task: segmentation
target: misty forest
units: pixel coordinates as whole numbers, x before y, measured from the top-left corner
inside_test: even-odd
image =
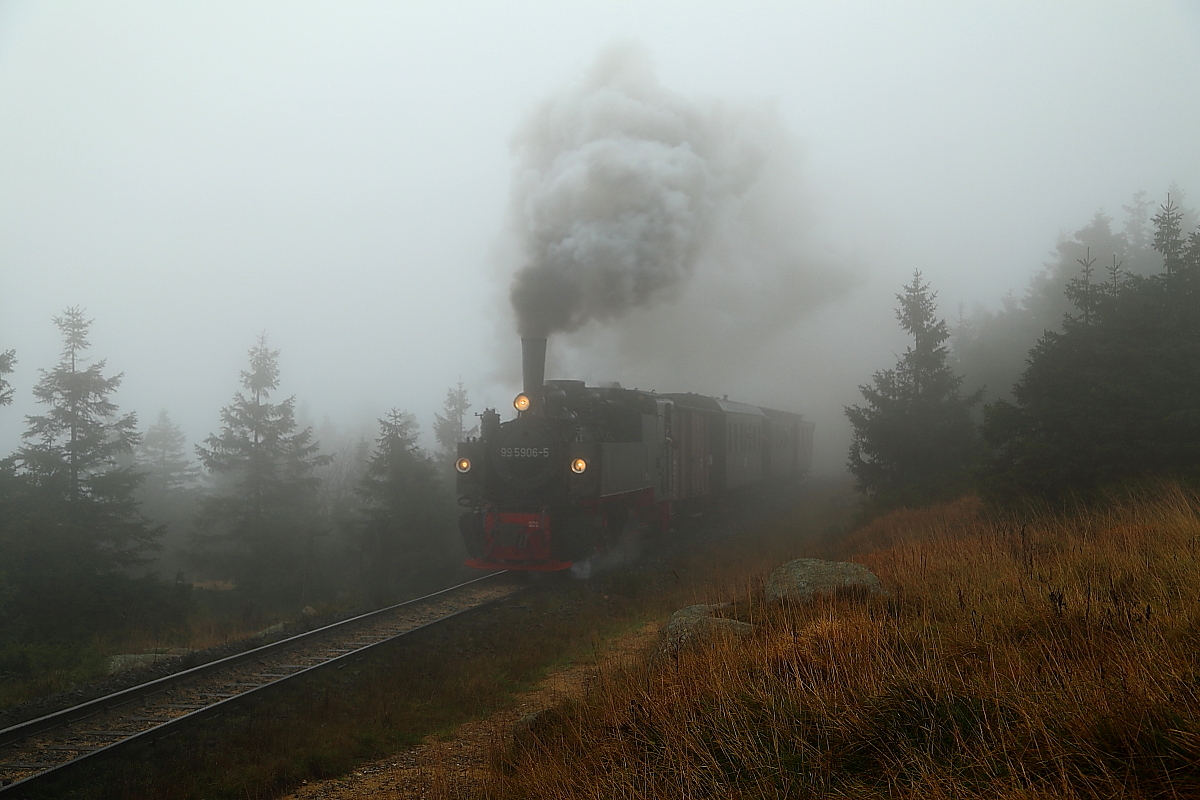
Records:
[[[229,632],[248,631],[299,612],[381,605],[422,590],[433,590],[461,572],[461,551],[453,531],[455,501],[449,472],[456,443],[470,432],[468,391],[462,384],[448,389],[444,411],[432,423],[440,450],[428,454],[418,444],[418,420],[397,408],[380,420],[376,438],[321,443],[295,420],[295,397],[280,397],[280,354],[263,334],[249,350],[240,390],[219,413],[220,427],[201,443],[191,445],[165,409],[143,429],[135,413],[123,413],[110,399],[124,377],[90,350],[89,332],[95,321],[73,306],[52,320],[62,337],[61,361],[42,369],[34,391],[45,412],[28,417],[22,446],[0,465],[0,613],[3,623],[0,671],[10,679],[50,682],[47,688],[105,670],[102,656],[129,646],[167,647],[190,639],[189,630],[201,624]],[[16,354],[9,350],[0,365],[5,376],[15,368]],[[11,390],[4,381],[2,399],[9,403]]]
[[[1153,217],[1144,193],[1135,194],[1120,230],[1100,211],[1087,226],[1057,242],[1053,260],[1032,277],[1023,299],[1004,298],[999,311],[961,315],[953,328],[937,314],[936,293],[918,272],[898,296],[897,320],[913,341],[894,368],[877,372],[871,384],[860,387],[866,403],[845,409],[855,432],[848,465],[874,513],[895,507],[918,507],[976,490],[995,503],[1084,500],[1141,483],[1174,479],[1194,481],[1200,474],[1200,304],[1200,232],[1195,211],[1182,208],[1182,192],[1175,186]]]
[[[451,464],[456,443],[474,432],[466,386],[451,386],[432,426],[438,449],[429,453],[418,444],[419,420],[397,408],[379,420],[375,438],[324,440],[296,422],[295,396],[283,396],[283,358],[265,333],[249,347],[238,391],[219,412],[219,423],[204,441],[190,444],[165,409],[149,424],[118,408],[111,399],[124,377],[90,347],[91,320],[83,308],[69,307],[52,320],[63,342],[58,363],[39,367],[35,394],[41,413],[26,417],[22,446],[0,462],[0,672],[12,678],[56,687],[104,671],[104,656],[132,646],[168,647],[190,640],[196,627],[248,631],[299,612],[379,605],[437,586],[462,572]],[[975,491],[996,504],[1085,498],[1140,482],[1200,478],[1200,230],[1175,186],[1154,214],[1144,192],[1134,196],[1120,230],[1104,213],[1055,245],[1053,259],[1033,275],[1022,298],[1004,297],[998,310],[961,313],[952,325],[939,316],[935,291],[918,271],[897,296],[896,319],[912,341],[894,368],[879,371],[861,390],[865,403],[846,408],[854,433],[848,464],[872,516],[897,507],[919,507]],[[12,403],[9,375],[24,366],[11,348],[0,355],[0,402]]]

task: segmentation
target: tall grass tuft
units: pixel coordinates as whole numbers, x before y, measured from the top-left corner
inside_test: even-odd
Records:
[[[674,658],[608,671],[584,701],[541,716],[495,754],[489,793],[493,798],[832,797],[876,798],[1200,797],[1200,495],[1171,486],[1085,512],[992,516],[973,497],[924,511],[900,511],[878,519],[833,546],[876,572],[890,593],[887,598],[831,597],[804,606],[765,604],[759,579],[747,581],[742,614],[758,626],[749,638],[715,638]]]

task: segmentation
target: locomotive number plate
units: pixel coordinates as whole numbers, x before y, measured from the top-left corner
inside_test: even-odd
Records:
[[[549,447],[536,448],[534,447],[503,447],[498,450],[501,458],[549,458],[552,453]]]

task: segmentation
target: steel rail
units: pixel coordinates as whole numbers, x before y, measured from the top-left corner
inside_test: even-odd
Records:
[[[188,683],[202,677],[208,677],[283,651],[291,650],[338,632],[352,632],[354,628],[405,608],[432,602],[481,583],[494,581],[510,572],[496,572],[416,598],[363,614],[147,682],[0,730],[0,747],[11,745],[36,735],[65,727],[98,714]],[[72,750],[81,754],[0,786],[0,794],[25,789],[91,759],[112,753],[136,743],[142,743],[176,733],[204,719],[218,715],[248,700],[261,698],[266,690],[273,690],[285,683],[327,668],[344,666],[351,661],[360,660],[368,651],[419,630],[517,594],[523,587],[515,586],[512,591],[455,610],[371,642],[349,648],[337,655],[327,657],[312,665],[296,667],[296,671],[253,685],[247,685],[238,692],[95,748]]]

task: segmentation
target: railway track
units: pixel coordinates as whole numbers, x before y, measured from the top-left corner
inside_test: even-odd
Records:
[[[494,573],[440,591],[180,672],[48,715],[0,730],[0,794],[33,788],[33,784],[83,762],[133,744],[172,734],[304,675],[360,658],[370,649],[427,626],[518,593],[527,585],[512,573]]]

